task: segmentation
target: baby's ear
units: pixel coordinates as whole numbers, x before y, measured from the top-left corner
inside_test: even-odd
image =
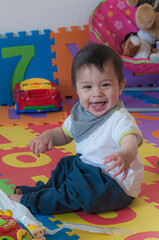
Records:
[[[125,86],[126,82],[126,79],[125,78],[120,82],[119,87],[119,94],[121,95]]]

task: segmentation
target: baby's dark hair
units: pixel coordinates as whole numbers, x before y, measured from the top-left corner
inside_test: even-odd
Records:
[[[123,68],[123,61],[121,57],[111,48],[103,44],[95,43],[91,43],[81,49],[74,58],[72,64],[71,71],[72,87],[75,88],[76,88],[76,74],[79,69],[83,66],[85,65],[89,66],[91,64],[95,65],[100,71],[103,71],[103,64],[108,61],[111,61],[116,72],[119,82],[119,83],[124,79]]]

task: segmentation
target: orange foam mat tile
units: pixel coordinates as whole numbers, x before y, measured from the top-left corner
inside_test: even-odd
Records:
[[[51,45],[51,51],[56,53],[56,58],[52,60],[53,67],[57,66],[57,71],[53,72],[54,78],[54,79],[58,79],[59,83],[59,87],[61,94],[62,98],[64,98],[67,96],[72,96],[73,98],[77,98],[77,96],[76,92],[72,89],[71,84],[71,66],[73,58],[76,54],[80,48],[81,48],[89,42],[91,41],[91,39],[89,35],[88,26],[89,25],[84,25],[83,28],[76,26],[72,26],[68,29],[64,27],[58,28],[58,32],[51,32],[50,35],[50,39],[54,38],[55,40],[55,45]],[[70,50],[70,46],[72,46],[72,50]]]
[[[52,112],[48,112],[30,113],[25,113],[17,114],[14,108],[14,106],[10,107],[5,106],[1,106],[0,109],[0,126],[13,126],[15,125],[26,126],[30,124],[38,125],[49,124],[56,124],[63,123],[66,118],[67,118],[67,113],[65,105],[61,111]]]

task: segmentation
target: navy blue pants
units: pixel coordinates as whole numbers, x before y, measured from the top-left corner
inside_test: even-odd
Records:
[[[45,185],[42,181],[37,182],[36,187],[20,186],[16,187],[22,190],[23,196],[21,200],[22,204],[29,208],[32,213],[49,214],[56,214],[82,210],[86,213],[95,213],[119,209],[127,206],[135,199],[127,195],[122,189],[117,182],[102,172],[100,168],[88,165],[82,162],[81,162],[79,153],[75,156],[70,156],[62,158],[57,165],[57,166],[51,173],[51,177]]]

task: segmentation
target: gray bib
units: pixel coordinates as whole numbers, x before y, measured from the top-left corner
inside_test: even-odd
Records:
[[[92,114],[86,110],[81,106],[80,102],[76,103],[72,109],[71,114],[71,118],[72,124],[71,122],[71,127],[70,131],[72,136],[75,141],[79,143],[80,142],[89,136],[100,126],[107,120],[108,120],[115,111],[120,109],[125,106],[124,105],[122,102],[123,101],[119,101],[115,107],[109,112],[101,116],[96,116]]]

